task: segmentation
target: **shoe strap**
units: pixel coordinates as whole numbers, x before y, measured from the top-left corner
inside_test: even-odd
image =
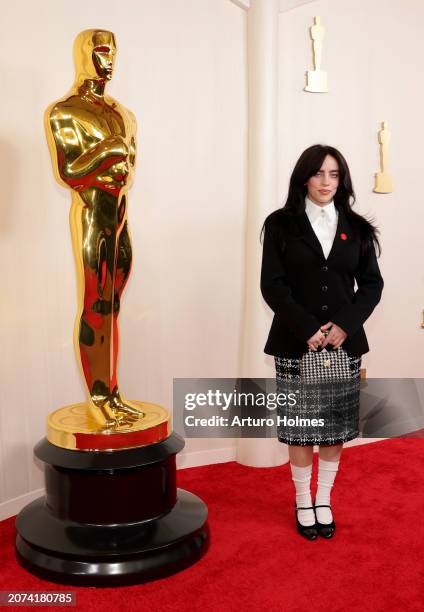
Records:
[[[297,507],[294,509],[298,510],[302,510],[315,509],[312,507]]]
[[[320,508],[324,507],[332,509],[331,508],[331,506],[329,505],[315,505],[314,508]]]

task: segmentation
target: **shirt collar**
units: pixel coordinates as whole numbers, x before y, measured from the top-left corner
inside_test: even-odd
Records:
[[[322,214],[321,211],[324,210],[328,216],[331,221],[335,221],[337,217],[335,205],[333,200],[324,206],[322,207],[312,202],[306,195],[305,200],[305,211],[311,223],[315,222],[320,216]]]

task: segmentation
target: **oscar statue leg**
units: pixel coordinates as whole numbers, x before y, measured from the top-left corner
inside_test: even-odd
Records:
[[[116,231],[114,199],[107,194],[102,194],[101,198],[92,199],[83,197],[85,206],[82,210],[82,220],[81,245],[83,270],[82,297],[83,310],[81,314],[79,336],[79,348],[84,376],[92,402],[99,410],[92,411],[95,418],[102,416],[105,420],[104,425],[107,429],[123,422],[124,417],[116,412],[110,405],[111,353],[113,349],[113,303]]]
[[[113,325],[113,350],[111,362],[112,362],[112,376],[110,384],[111,394],[110,404],[118,413],[126,415],[130,418],[142,418],[145,414],[133,404],[127,400],[123,399],[119,391],[117,376],[117,360],[119,349],[119,340],[118,317],[120,309],[121,297],[128,279],[131,270],[132,256],[131,242],[126,217],[126,198],[124,194],[118,209],[118,223],[122,218],[122,228],[119,235],[116,256],[116,267],[114,288]]]

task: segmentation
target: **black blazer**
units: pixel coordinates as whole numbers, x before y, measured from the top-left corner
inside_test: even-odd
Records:
[[[354,236],[351,225],[342,210],[338,209],[338,227],[329,257],[325,259],[322,248],[305,212],[298,215],[287,215],[280,209],[268,216],[265,222],[261,279],[261,291],[266,302],[275,313],[264,353],[281,357],[299,357],[307,351],[307,340],[319,330],[320,326],[331,320],[348,334],[342,346],[349,355],[361,355],[370,351],[363,325],[380,300],[384,283],[378,265],[373,244],[362,254],[359,237]],[[354,291],[355,278],[359,289]]]

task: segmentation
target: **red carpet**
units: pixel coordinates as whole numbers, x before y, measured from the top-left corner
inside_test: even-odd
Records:
[[[0,590],[73,590],[77,592],[77,609],[109,611],[153,610],[158,611],[268,611],[331,612],[353,610],[391,611],[396,609],[421,611],[424,606],[424,538],[423,503],[424,443],[422,439],[394,439],[344,450],[332,499],[337,528],[334,540],[307,542],[295,532],[292,486],[287,465],[275,468],[248,468],[233,462],[178,471],[179,486],[199,495],[208,504],[211,544],[208,553],[195,565],[173,576],[140,586],[106,589],[63,587],[39,580],[17,566],[14,555],[14,518],[0,523]]]

